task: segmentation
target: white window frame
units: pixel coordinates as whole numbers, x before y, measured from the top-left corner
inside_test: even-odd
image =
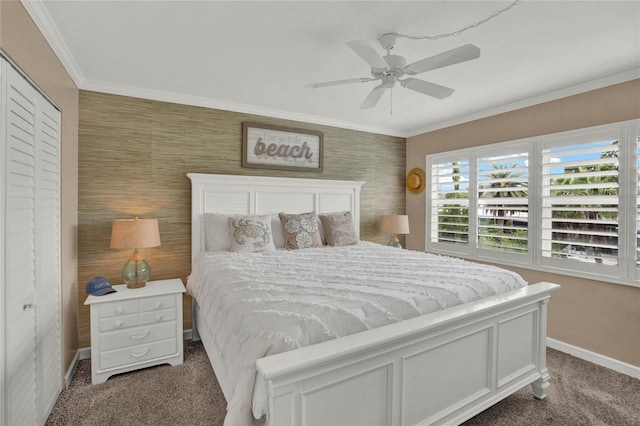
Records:
[[[465,246],[431,242],[431,186],[426,194],[425,237],[426,251],[488,262],[633,286],[640,287],[640,267],[636,266],[636,225],[636,217],[640,210],[637,203],[638,167],[637,141],[640,134],[640,119],[631,120],[564,132],[427,155],[425,163],[429,183],[432,164],[469,158],[470,163],[469,227],[469,244]],[[552,146],[588,143],[603,137],[613,136],[619,141],[619,193],[618,266],[593,264],[542,256],[542,150]],[[494,153],[525,152],[529,154],[529,172],[528,193],[529,197],[528,228],[528,251],[527,255],[477,248],[477,159],[489,157]]]

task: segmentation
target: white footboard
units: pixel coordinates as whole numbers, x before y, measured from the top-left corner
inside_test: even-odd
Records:
[[[422,425],[459,424],[528,384],[532,384],[535,398],[544,398],[549,378],[546,366],[546,308],[551,292],[559,288],[557,284],[539,283],[525,288],[464,305],[338,339],[257,360],[258,373],[267,382],[269,389],[269,425]]]

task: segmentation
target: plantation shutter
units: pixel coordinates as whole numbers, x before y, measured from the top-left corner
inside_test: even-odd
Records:
[[[468,159],[461,159],[456,161],[440,162],[431,165],[430,169],[431,175],[431,202],[430,217],[431,224],[430,238],[432,242],[467,246],[469,242],[469,179],[470,163]]]
[[[606,134],[587,135],[580,140],[548,146],[543,150],[542,201],[542,258],[558,258],[573,262],[575,268],[590,267],[586,264],[592,264],[618,266],[619,159],[619,145],[616,132],[603,132]]]
[[[477,248],[483,249],[524,254],[528,253],[528,215],[529,211],[528,194],[528,184],[529,176],[527,151],[519,153],[478,158],[476,166],[477,180]]]

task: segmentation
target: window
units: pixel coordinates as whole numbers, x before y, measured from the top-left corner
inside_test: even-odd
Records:
[[[431,155],[427,157],[427,168],[432,190],[427,194],[427,250],[477,259],[640,286],[640,119],[609,125]]]
[[[614,138],[600,137],[595,142],[576,144],[562,145],[555,141],[552,146],[543,150],[542,157],[543,166],[542,185],[542,253],[543,257],[562,258],[573,262],[594,263],[618,266],[619,168],[619,141]]]
[[[481,249],[526,254],[528,249],[528,152],[519,152],[514,154],[482,157],[477,159],[476,165],[477,175],[477,247]]]
[[[456,160],[440,162],[431,166],[431,198],[432,202],[431,229],[431,241],[438,243],[467,246],[469,241],[469,160],[461,158]]]

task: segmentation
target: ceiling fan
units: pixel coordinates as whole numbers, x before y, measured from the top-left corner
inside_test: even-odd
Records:
[[[366,109],[374,107],[386,90],[394,87],[397,81],[401,86],[438,99],[442,99],[451,95],[454,91],[453,89],[411,77],[400,79],[406,75],[410,76],[474,59],[480,57],[480,49],[472,44],[464,45],[407,65],[404,57],[390,54],[399,36],[395,34],[385,34],[379,38],[380,43],[386,51],[386,56],[381,56],[373,45],[367,41],[356,40],[347,42],[348,46],[371,66],[371,77],[356,78],[311,84],[307,85],[308,88],[316,88],[361,82],[380,81],[379,85],[375,86],[359,108]]]

